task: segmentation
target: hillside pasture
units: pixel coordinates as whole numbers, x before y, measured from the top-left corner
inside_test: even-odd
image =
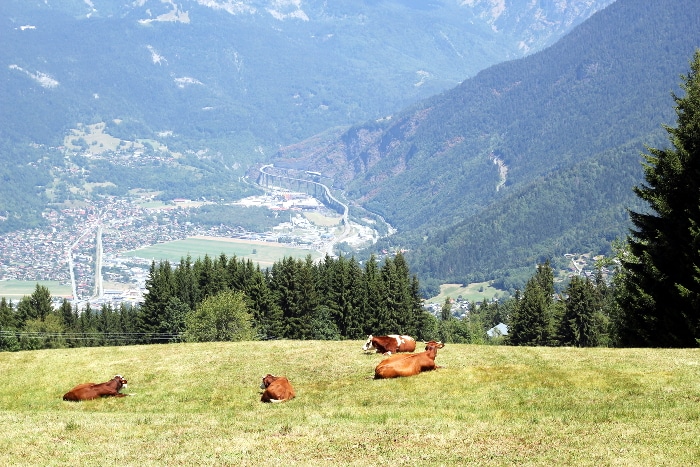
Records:
[[[490,285],[490,282],[481,282],[477,283],[471,283],[465,286],[461,284],[442,284],[438,295],[427,300],[426,302],[443,304],[446,298],[456,299],[461,296],[464,299],[469,301],[480,302],[485,299],[490,300],[497,296],[503,296],[505,292]]]
[[[0,450],[6,465],[101,465],[107,461],[116,465],[358,465],[522,465],[629,466],[648,465],[683,466],[700,464],[700,350],[536,348],[447,344],[436,356],[440,369],[408,378],[373,380],[373,369],[383,356],[360,351],[362,342],[273,341],[263,342],[183,344],[101,348],[60,349],[0,354]],[[77,403],[63,402],[61,396],[79,382],[105,382],[117,373],[129,379],[128,396]],[[261,404],[259,384],[266,372],[290,377],[298,397],[281,404]]]
[[[285,257],[290,257],[303,259],[310,254],[314,260],[321,255],[316,251],[288,246],[284,244],[241,239],[210,237],[191,237],[186,239],[157,244],[123,253],[124,256],[139,257],[158,261],[167,260],[173,263],[178,263],[181,259],[190,255],[192,259],[203,258],[208,254],[212,258],[217,258],[222,252],[229,258],[235,256],[240,259],[249,259],[258,264],[263,268],[271,266]]]

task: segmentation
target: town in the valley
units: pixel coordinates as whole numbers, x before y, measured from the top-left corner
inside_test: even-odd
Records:
[[[142,301],[149,269],[154,258],[138,256],[135,250],[149,246],[198,236],[222,239],[233,239],[277,242],[281,234],[292,230],[299,243],[286,245],[325,253],[332,252],[334,244],[338,239],[328,226],[317,226],[303,215],[315,211],[327,216],[341,217],[307,194],[272,189],[264,195],[246,198],[235,203],[250,206],[263,206],[280,212],[280,224],[269,232],[249,232],[239,227],[224,225],[207,227],[193,223],[188,220],[190,210],[198,208],[203,203],[180,199],[155,207],[148,207],[130,200],[108,197],[73,208],[47,211],[44,215],[49,223],[48,228],[18,231],[0,236],[0,281],[57,282],[65,293],[52,293],[57,303],[65,298],[79,305],[90,302],[92,306],[100,306],[105,303],[116,305],[123,302],[134,304]],[[344,234],[343,241],[358,247],[376,241],[378,235],[371,228],[353,224],[349,234]]]

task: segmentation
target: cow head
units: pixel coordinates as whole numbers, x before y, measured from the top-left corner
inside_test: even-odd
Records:
[[[363,351],[367,351],[372,349],[374,348],[373,341],[373,336],[369,334],[367,342],[363,345],[362,349]]]
[[[432,340],[424,343],[426,344],[425,350],[427,350],[431,347],[436,349],[440,349],[444,347],[444,344],[440,341],[436,341]]]
[[[273,382],[279,378],[279,377],[269,374],[268,374],[262,378],[262,382],[260,386],[260,389],[265,389]]]
[[[117,382],[117,389],[118,391],[122,389],[127,387],[127,380],[120,375],[114,375],[116,376],[112,379]]]

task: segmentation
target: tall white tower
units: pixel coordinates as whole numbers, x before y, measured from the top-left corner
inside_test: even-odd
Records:
[[[97,229],[96,240],[95,263],[95,292],[94,294],[96,298],[101,298],[104,294],[103,284],[102,277],[102,257],[103,253],[102,246],[102,228],[100,224],[98,224]]]

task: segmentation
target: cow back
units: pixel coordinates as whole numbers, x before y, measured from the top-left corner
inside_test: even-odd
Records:
[[[415,339],[410,336],[406,335],[400,336],[401,342],[398,349],[399,352],[414,352],[416,347],[416,343]]]
[[[393,355],[385,359],[376,366],[375,371],[375,379],[382,379],[406,376],[411,376],[419,373],[420,371],[419,359],[417,358],[422,354],[417,354],[407,355],[400,354],[396,355]]]
[[[381,379],[412,376],[416,375],[424,371],[430,371],[436,369],[435,359],[438,348],[442,348],[444,344],[438,345],[428,345],[426,350],[420,353],[407,355],[403,354],[390,356],[378,364],[375,368],[375,379]]]
[[[285,376],[278,377],[271,375],[267,375],[263,380],[262,386],[265,388],[261,398],[261,402],[280,402],[289,400],[295,397],[295,391],[290,381]]]

